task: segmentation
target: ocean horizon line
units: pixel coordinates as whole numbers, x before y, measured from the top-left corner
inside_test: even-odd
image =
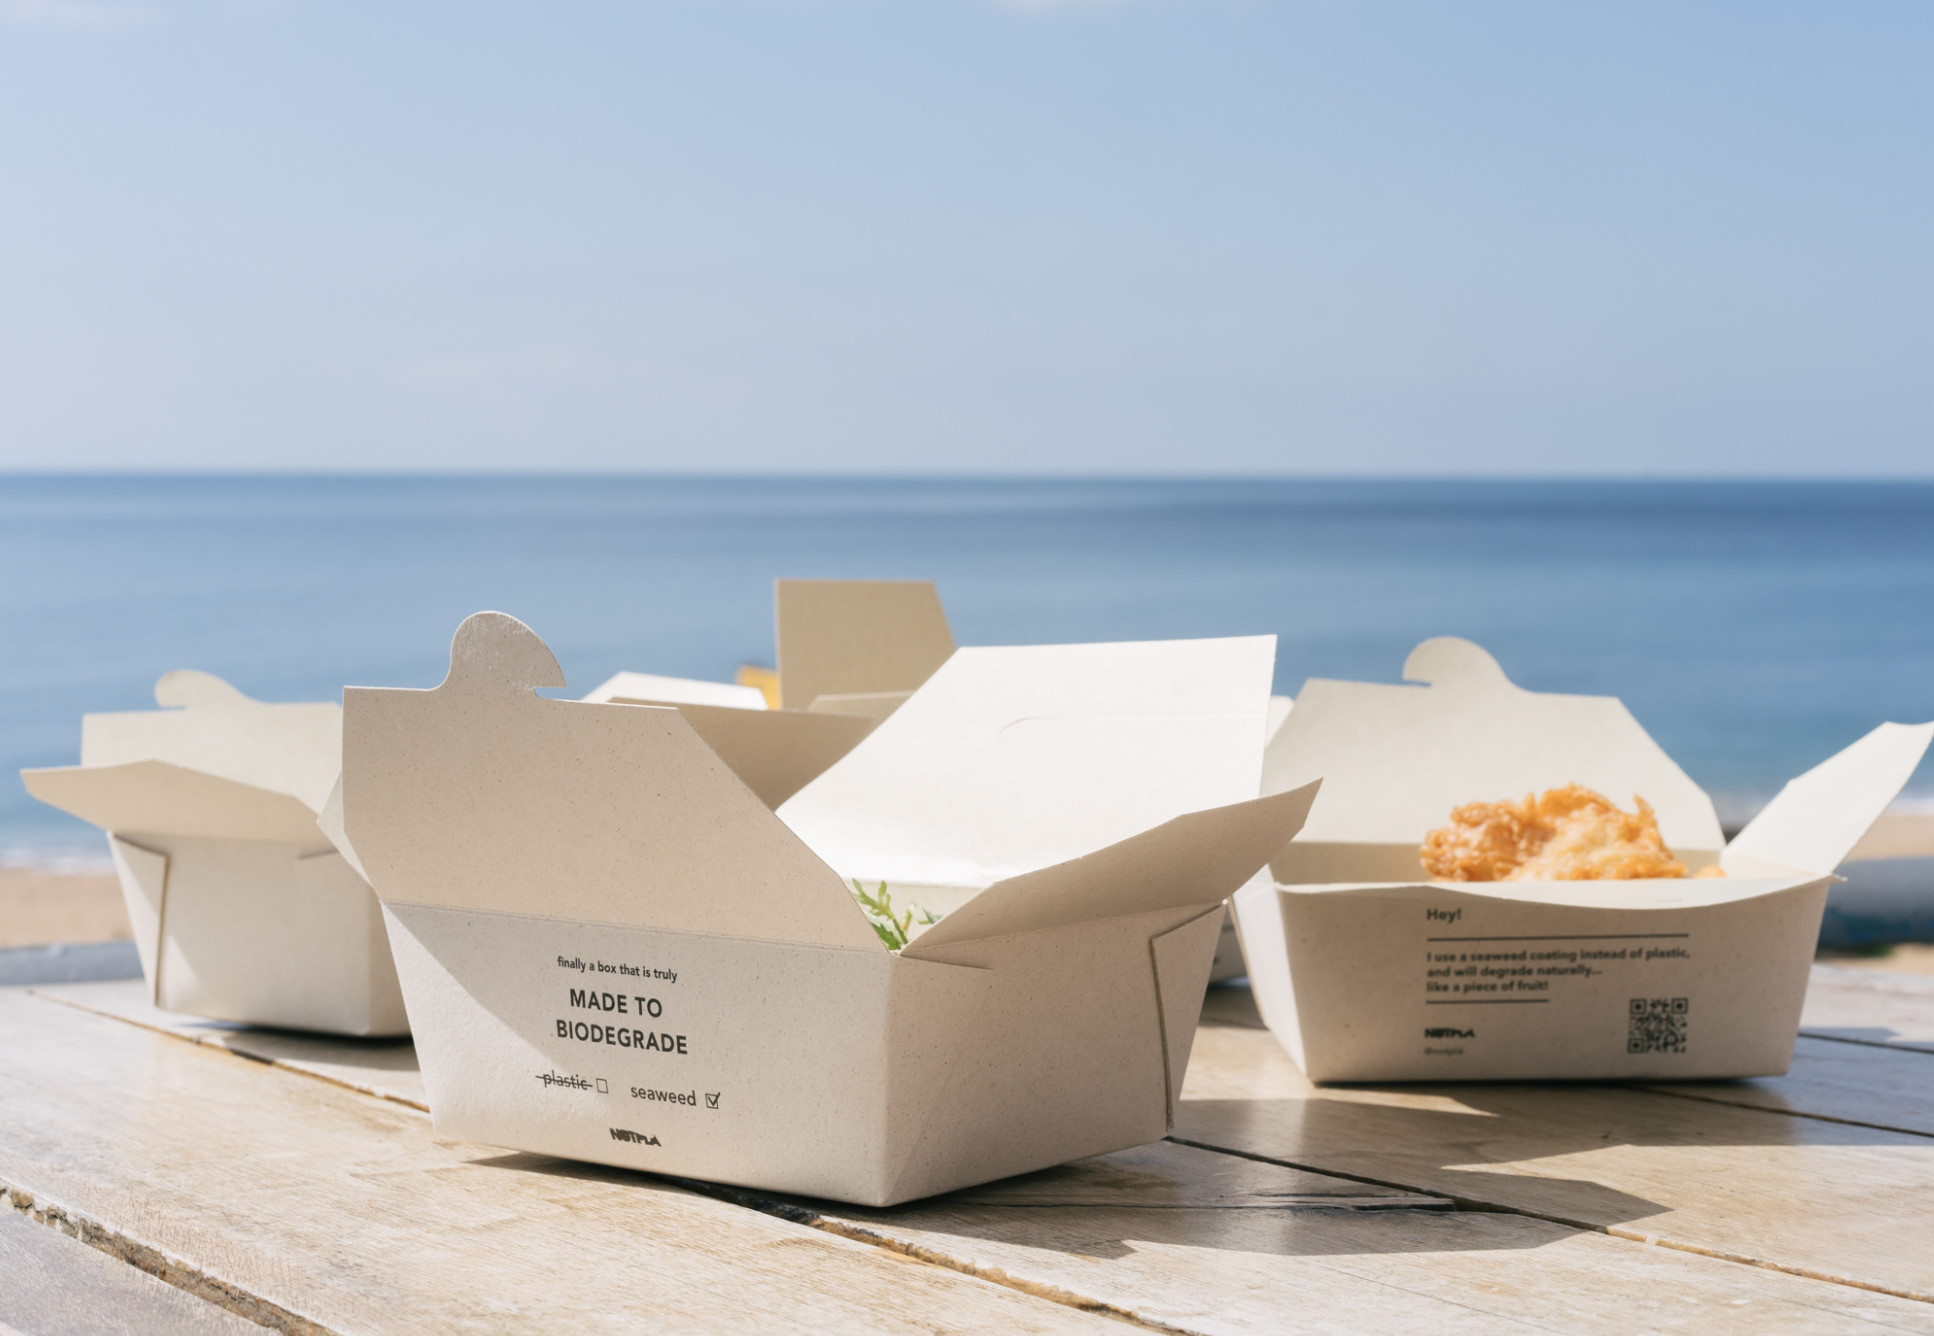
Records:
[[[278,481],[325,480],[409,481],[553,479],[563,481],[624,481],[1090,485],[1097,484],[1200,485],[1253,484],[1486,486],[1491,485],[1566,486],[1807,487],[1934,486],[1934,467],[1923,473],[1667,473],[1471,471],[1450,473],[1247,472],[1111,472],[824,469],[502,468],[237,468],[225,466],[109,466],[54,469],[0,465],[0,481],[177,480],[213,479]]]

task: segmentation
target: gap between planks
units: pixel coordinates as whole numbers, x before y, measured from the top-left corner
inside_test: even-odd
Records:
[[[31,1221],[50,1228],[210,1304],[264,1327],[293,1336],[336,1336],[340,1334],[212,1274],[181,1257],[135,1240],[104,1222],[55,1202],[48,1202],[19,1186],[0,1181],[0,1203]],[[0,1336],[11,1330],[0,1325]]]
[[[1742,1108],[1829,1123],[1934,1139],[1934,1133],[1915,1128],[1904,1128],[1896,1125],[1753,1103],[1737,1099],[1726,1099],[1717,1095],[1664,1085],[1626,1084],[1624,1088],[1665,1096],[1737,1108]]]

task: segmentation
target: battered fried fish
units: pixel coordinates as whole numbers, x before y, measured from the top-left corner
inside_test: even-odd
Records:
[[[1635,795],[1637,814],[1625,813],[1601,795],[1574,783],[1515,801],[1468,803],[1453,809],[1450,824],[1429,832],[1421,849],[1423,865],[1431,879],[1447,881],[1557,880],[1684,878],[1688,871],[1664,843],[1652,807]]]

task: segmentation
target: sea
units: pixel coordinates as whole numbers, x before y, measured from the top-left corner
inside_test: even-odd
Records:
[[[960,644],[1010,644],[1275,634],[1277,692],[1293,695],[1309,677],[1398,682],[1406,653],[1425,637],[1459,634],[1487,647],[1515,681],[1533,690],[1617,696],[1738,825],[1790,778],[1882,722],[1934,719],[1934,483],[1168,480],[757,477],[0,475],[0,770],[0,862],[80,869],[105,865],[103,839],[91,828],[31,800],[11,771],[77,762],[82,713],[151,708],[154,679],[175,667],[209,670],[262,700],[336,700],[343,684],[432,686],[443,678],[451,632],[468,613],[493,608],[521,617],[552,646],[576,695],[621,669],[726,680],[742,662],[771,662],[774,577],[933,579]],[[1910,783],[1907,806],[1934,806],[1934,765]]]

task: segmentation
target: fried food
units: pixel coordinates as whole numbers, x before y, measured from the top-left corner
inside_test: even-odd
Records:
[[[1429,832],[1421,849],[1423,865],[1430,878],[1446,881],[1579,880],[1687,877],[1687,870],[1664,843],[1652,807],[1635,795],[1636,814],[1626,813],[1595,791],[1573,784],[1514,801],[1468,803],[1453,809],[1450,824]]]

